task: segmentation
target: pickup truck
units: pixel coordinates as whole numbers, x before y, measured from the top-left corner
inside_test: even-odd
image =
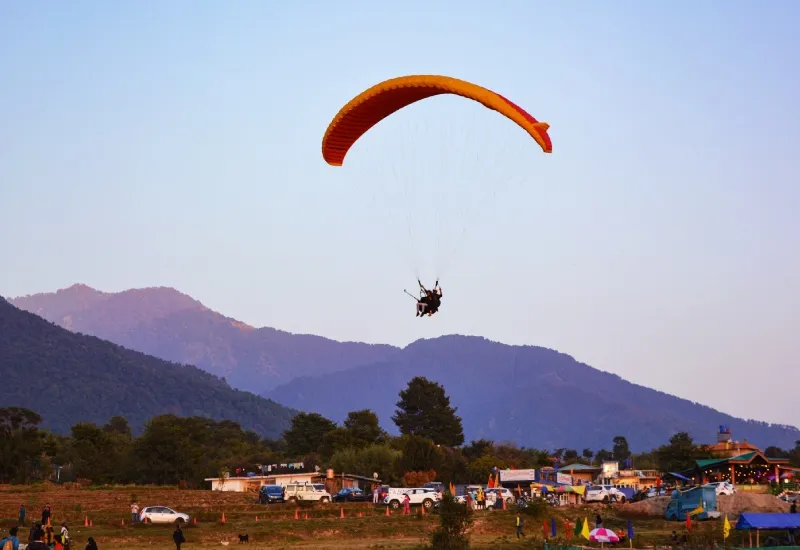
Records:
[[[385,498],[384,503],[395,509],[399,509],[403,504],[404,498],[406,494],[410,496],[410,506],[420,505],[427,509],[431,509],[435,502],[439,502],[439,496],[437,491],[432,488],[413,488],[402,491],[402,493],[391,493]]]

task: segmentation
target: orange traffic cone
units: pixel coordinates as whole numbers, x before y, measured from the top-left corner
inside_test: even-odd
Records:
[[[124,519],[122,519],[121,522],[121,526],[124,526],[125,524]]]
[[[340,518],[345,518],[345,516],[343,506],[340,510]]]
[[[195,524],[196,526],[197,522],[197,517],[195,517],[197,516],[193,517],[193,524]]]
[[[299,508],[296,508],[295,513],[294,519],[297,520],[299,519]]]
[[[89,523],[88,516],[85,516],[84,527],[88,527],[89,525]]]
[[[363,517],[363,512],[359,511],[359,513],[358,517],[361,518]]]
[[[308,514],[309,513],[305,512],[304,517],[305,520],[308,520],[309,518]]]
[[[502,502],[502,508],[504,511],[507,510],[507,503],[505,499],[503,497]]]
[[[226,520],[224,512],[223,512],[221,516],[221,523],[224,524],[226,523]]]
[[[425,508],[424,503],[421,507],[421,515],[425,515]]]
[[[255,522],[259,522],[259,520],[258,516],[255,516]]]
[[[92,527],[93,527],[93,522],[91,519],[89,522],[89,526]]]
[[[391,515],[390,512],[389,506],[386,507],[386,512],[385,514],[388,518]]]

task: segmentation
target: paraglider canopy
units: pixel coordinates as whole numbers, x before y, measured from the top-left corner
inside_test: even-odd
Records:
[[[452,94],[476,101],[510,119],[527,132],[540,146],[545,153],[552,153],[552,144],[547,131],[549,127],[548,123],[538,121],[519,106],[497,93],[472,83],[450,77],[434,75],[413,75],[390,79],[371,87],[354,98],[341,109],[330,123],[324,135],[322,143],[322,154],[326,162],[333,166],[341,166],[349,150],[357,140],[380,121],[399,110],[420,100],[443,94]]]

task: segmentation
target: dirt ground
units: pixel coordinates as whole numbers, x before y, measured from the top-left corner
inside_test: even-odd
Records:
[[[75,548],[82,549],[90,535],[96,539],[101,550],[126,550],[135,548],[174,549],[171,539],[173,525],[130,525],[130,502],[135,497],[141,506],[164,505],[189,514],[193,522],[185,526],[186,548],[217,548],[238,544],[238,534],[248,533],[250,540],[249,548],[343,550],[382,549],[420,549],[427,543],[431,533],[438,525],[438,515],[431,514],[403,516],[397,511],[386,517],[386,508],[363,504],[332,505],[295,508],[289,505],[260,505],[254,502],[254,496],[241,493],[186,490],[160,487],[67,488],[51,485],[33,486],[0,486],[0,531],[4,535],[16,522],[19,505],[24,503],[28,511],[28,521],[39,519],[44,504],[51,504],[55,525],[67,520]],[[594,505],[577,508],[544,508],[540,517],[525,517],[526,542],[518,542],[514,536],[515,510],[476,513],[470,535],[473,549],[543,548],[545,529],[549,534],[551,518],[557,522],[557,539],[547,538],[551,546],[567,543],[566,525],[569,520],[571,538],[575,523],[588,519],[591,525],[596,514],[600,513],[607,528],[624,532],[630,518],[636,531],[634,549],[665,544],[672,529],[682,530],[684,526],[663,520],[663,510],[668,499],[664,498],[639,503],[609,506]],[[724,513],[733,513],[725,510],[784,511],[787,505],[774,497],[752,493],[720,498]],[[720,522],[703,522],[693,535],[719,538]],[[91,520],[92,526],[84,527],[85,520]],[[583,546],[594,546],[579,538]],[[27,536],[27,529],[23,529],[23,541]],[[221,521],[224,512],[226,521]]]
[[[767,513],[784,513],[789,511],[789,505],[776,497],[768,494],[750,493],[740,492],[730,496],[722,495],[718,497],[718,505],[722,515],[728,515],[730,520],[744,512]],[[657,497],[642,501],[628,504],[628,510],[633,513],[642,515],[663,517],[671,497]]]

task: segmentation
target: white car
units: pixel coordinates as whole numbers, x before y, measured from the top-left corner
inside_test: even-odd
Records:
[[[735,494],[736,490],[734,486],[731,483],[722,481],[724,482],[717,482],[709,483],[708,485],[716,487],[715,488],[717,496],[722,495],[731,495]]]
[[[431,509],[435,502],[439,502],[439,494],[434,488],[413,488],[404,491],[402,494],[391,494],[385,498],[384,503],[395,509],[400,508],[403,504],[405,495],[409,495],[410,501],[410,505],[421,505],[427,509]]]
[[[485,490],[487,497],[487,502],[497,502],[498,492],[502,493],[502,497],[508,505],[512,504],[515,500],[514,495],[510,489],[506,488],[490,488]]]
[[[330,503],[332,499],[330,494],[324,488],[324,486],[319,486],[314,484],[302,483],[292,483],[285,486],[284,493],[285,500],[290,503],[294,503],[297,501],[307,501],[318,502],[324,504]]]
[[[170,508],[162,506],[149,506],[142,509],[139,515],[141,521],[144,522],[146,520],[152,523],[188,523],[190,518],[187,514],[174,511]]]
[[[610,485],[594,485],[596,486],[587,487],[585,494],[585,502],[604,502],[602,503],[617,502],[624,503],[626,499],[625,494],[615,487]]]

